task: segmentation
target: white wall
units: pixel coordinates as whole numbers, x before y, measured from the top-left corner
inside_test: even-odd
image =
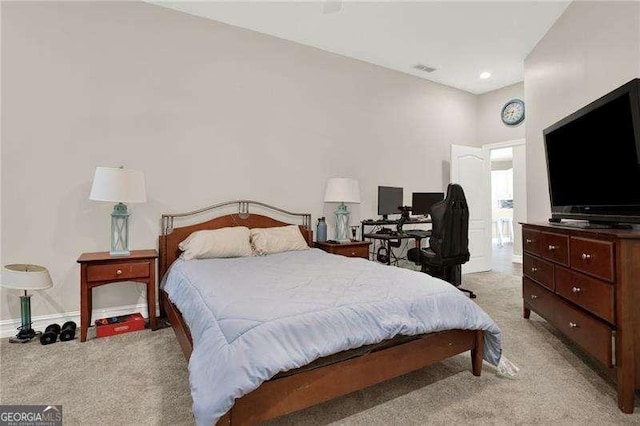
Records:
[[[477,135],[477,140],[479,144],[488,144],[514,140],[524,139],[525,135],[525,126],[526,120],[515,126],[508,126],[503,123],[501,119],[501,111],[506,102],[512,99],[519,99],[524,100],[524,83],[520,82],[503,88],[482,94],[478,96]]]
[[[514,194],[514,209],[513,214],[514,236],[514,242],[513,251],[514,259],[520,261],[522,254],[522,235],[520,223],[527,221],[527,175],[526,152],[526,145],[513,146],[513,164],[514,174],[513,178]]]
[[[255,199],[292,210],[330,216],[333,208],[322,203],[326,178],[347,175],[360,180],[362,204],[353,208],[352,222],[375,215],[377,185],[404,186],[407,204],[412,191],[441,191],[448,182],[449,145],[476,143],[476,96],[471,94],[330,53],[144,3],[116,2],[2,3],[2,262],[32,262],[49,267],[56,286],[32,298],[34,316],[79,310],[79,269],[75,261],[82,252],[109,250],[109,204],[87,200],[95,166],[125,166],[146,172],[148,203],[131,205],[132,248],[157,247],[160,213],[189,210],[222,201],[243,198]],[[116,284],[94,290],[94,308],[143,303],[141,291],[127,284]],[[19,318],[18,293],[2,290],[0,297],[0,319]]]
[[[550,216],[550,207],[542,133],[543,129],[630,80],[640,75],[640,2],[604,2],[578,1],[572,3],[525,60],[525,98],[527,110],[526,138],[527,142],[527,167],[528,221],[546,221]]]
[[[490,144],[525,139],[525,130],[528,125],[528,117],[529,111],[527,102],[525,105],[525,120],[517,126],[506,126],[501,119],[501,110],[505,103],[513,98],[524,100],[524,83],[522,82],[483,94],[478,97],[477,139],[479,144]],[[526,151],[524,145],[513,146],[514,192],[514,209],[513,213],[514,233],[513,253],[518,261],[522,253],[521,230],[519,223],[527,220]]]

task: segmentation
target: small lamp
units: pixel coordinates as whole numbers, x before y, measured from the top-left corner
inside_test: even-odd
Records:
[[[349,226],[349,211],[344,203],[360,203],[360,195],[359,184],[357,180],[348,178],[330,178],[327,183],[324,199],[325,202],[336,202],[340,203],[335,212],[336,218],[336,228],[335,239],[340,242],[349,242],[348,234]]]
[[[89,200],[116,202],[111,217],[111,243],[110,256],[129,256],[129,225],[128,221],[129,215],[125,203],[146,202],[145,180],[143,172],[124,168],[96,167]]]
[[[45,267],[39,265],[23,264],[11,264],[3,267],[0,286],[11,289],[15,289],[24,290],[24,295],[20,296],[21,302],[21,325],[15,338],[10,338],[10,342],[14,343],[19,342],[24,343],[29,341],[41,333],[34,331],[31,327],[31,309],[30,300],[31,296],[26,292],[29,290],[40,290],[50,288],[53,284],[48,271]]]

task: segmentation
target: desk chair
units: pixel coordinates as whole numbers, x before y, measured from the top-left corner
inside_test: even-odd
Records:
[[[461,265],[467,262],[470,257],[468,246],[468,233],[469,211],[464,192],[461,186],[457,184],[450,184],[447,189],[447,193],[444,200],[433,205],[431,209],[432,227],[432,234],[429,240],[429,247],[420,249],[420,262],[422,266],[421,270],[430,275],[445,280],[464,292],[468,293],[470,298],[476,298],[475,294],[469,290],[461,288]]]

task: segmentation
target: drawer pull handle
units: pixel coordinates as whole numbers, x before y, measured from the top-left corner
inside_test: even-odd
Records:
[[[538,298],[538,296],[534,294],[531,294],[530,296],[532,300],[534,300]]]
[[[351,256],[355,256],[357,254],[355,252],[351,252]]]
[[[538,268],[534,267],[531,267],[531,272],[534,273],[538,271]]]
[[[549,251],[551,251],[556,250],[557,246],[553,245],[549,245],[548,247]]]
[[[591,259],[591,255],[586,253],[583,253],[581,256],[582,259],[585,260],[589,260]]]
[[[572,290],[573,293],[576,294],[580,293],[581,292],[581,288],[577,287],[573,287]]]
[[[577,323],[571,322],[570,320],[569,325],[572,328],[576,328],[578,327]]]
[[[122,270],[118,269],[117,271],[116,269],[116,275],[122,275]]]
[[[526,239],[526,243],[529,244],[530,244],[534,241],[531,239]]]

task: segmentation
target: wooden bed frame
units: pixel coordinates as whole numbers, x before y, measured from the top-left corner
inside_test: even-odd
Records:
[[[325,366],[266,381],[255,390],[236,400],[231,410],[218,421],[218,425],[238,425],[253,424],[306,408],[320,403],[420,369],[471,349],[472,371],[475,376],[480,376],[483,362],[483,331],[456,329],[423,335],[418,339]],[[289,224],[264,215],[249,213],[250,204],[303,221],[300,229],[308,244],[312,246],[311,218],[309,214],[293,213],[258,202],[242,200],[219,204],[189,213],[162,215],[162,234],[159,238],[159,277],[163,277],[170,266],[179,256],[178,244],[190,234],[198,230],[215,229],[231,226],[246,226],[250,228],[259,228],[289,225]],[[159,290],[161,315],[167,318],[172,325],[185,357],[189,360],[193,347],[191,334],[179,310],[170,301],[165,290]],[[174,228],[174,218],[191,218],[234,204],[238,204],[238,213],[225,215],[200,223]]]

